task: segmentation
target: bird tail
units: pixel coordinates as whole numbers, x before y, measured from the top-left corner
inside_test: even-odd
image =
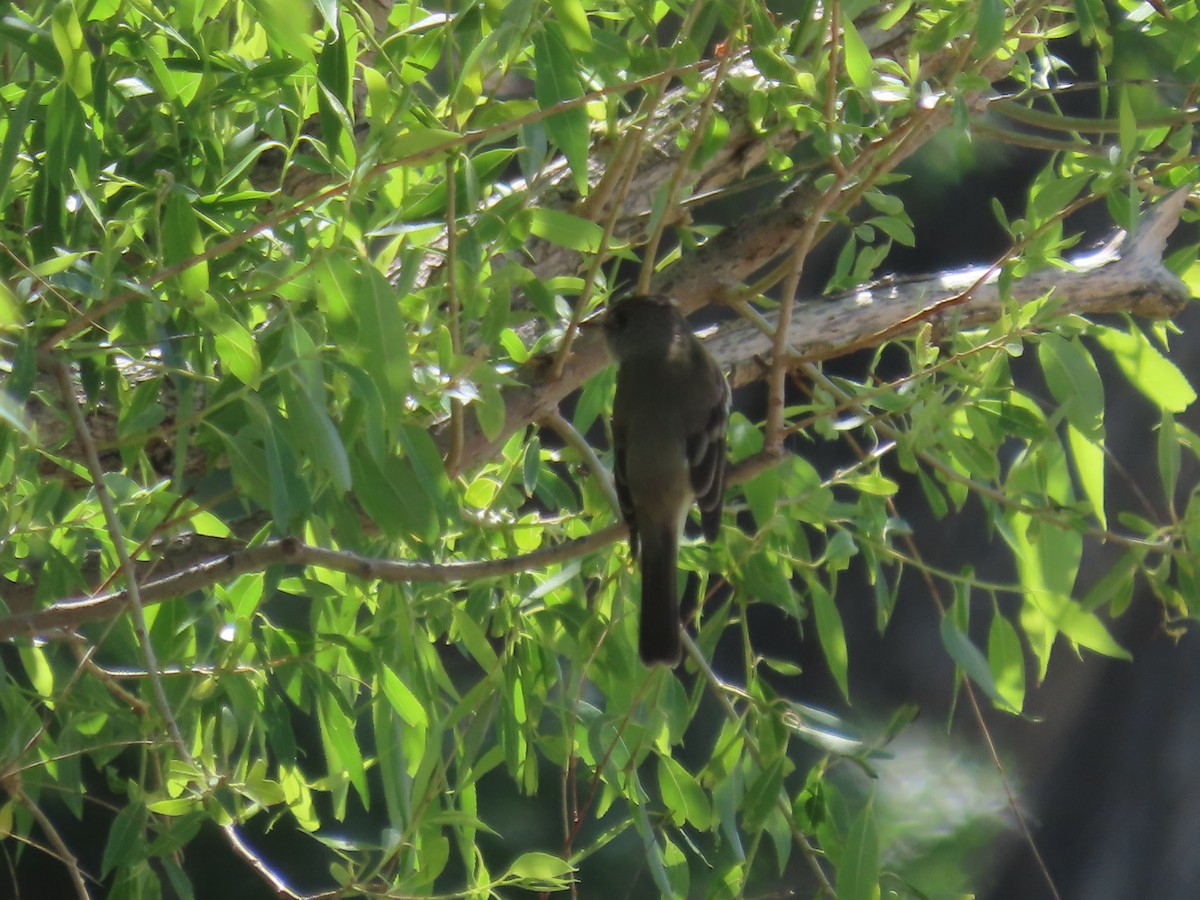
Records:
[[[682,651],[679,606],[676,584],[677,570],[678,536],[674,529],[656,530],[642,534],[641,561],[641,611],[639,633],[639,654],[645,665],[662,665],[673,667],[679,663]]]

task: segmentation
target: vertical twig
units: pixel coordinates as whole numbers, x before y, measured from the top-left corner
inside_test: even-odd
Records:
[[[691,169],[691,164],[703,141],[706,128],[719,92],[731,65],[737,54],[737,48],[732,42],[720,58],[709,89],[701,104],[696,124],[688,144],[677,163],[667,184],[667,191],[660,216],[654,230],[644,248],[642,265],[637,286],[637,293],[646,294],[650,292],[658,248],[670,217],[669,213],[676,203],[677,197],[684,178]],[[704,4],[692,4],[688,19],[681,28],[681,32],[690,27],[694,18]],[[740,4],[737,19],[741,19],[742,8]]]
[[[190,764],[194,763],[168,702],[159,672],[159,666],[148,632],[137,579],[136,569],[126,547],[122,528],[111,496],[104,481],[104,474],[93,438],[87,424],[66,364],[58,360],[51,360],[48,364],[54,368],[62,397],[84,456],[104,517],[107,529],[125,579],[130,611],[146,663],[156,704],[181,758]]]
[[[36,822],[67,868],[76,896],[82,900],[89,900],[90,895],[77,859],[42,809],[26,795],[19,783],[4,785],[11,796],[27,810]],[[4,780],[16,780],[15,775]]]

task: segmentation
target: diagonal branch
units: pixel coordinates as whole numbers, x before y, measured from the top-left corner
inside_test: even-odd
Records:
[[[802,360],[828,359],[879,343],[927,321],[970,326],[997,319],[1005,308],[994,265],[869,286],[830,298],[798,298],[786,340]],[[1176,228],[1190,189],[1181,187],[1147,212],[1140,230],[1119,245],[1074,260],[1071,269],[1045,269],[1013,281],[1012,298],[1024,303],[1053,291],[1062,300],[1062,312],[1087,314],[1128,312],[1155,320],[1178,314],[1191,296],[1187,286],[1161,262],[1166,238]],[[759,215],[759,228],[730,228],[668,272],[670,277],[655,288],[675,296],[687,310],[711,301],[746,268],[757,268],[795,240],[806,220],[798,209],[818,198],[797,191],[769,215]],[[523,384],[508,391],[505,398],[507,416],[503,430],[490,441],[476,426],[467,434],[460,465],[467,470],[493,455],[512,433],[556,409],[559,403],[608,363],[602,337],[593,329],[584,329],[560,379],[545,380],[543,360],[525,369]],[[763,376],[761,360],[771,352],[771,341],[755,324],[744,321],[719,330],[707,343],[717,362],[732,369],[731,384],[740,386]],[[763,316],[774,327],[774,317]]]

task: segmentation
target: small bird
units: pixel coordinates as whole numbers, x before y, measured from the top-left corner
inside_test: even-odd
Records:
[[[726,434],[731,394],[724,375],[671,299],[658,295],[632,295],[615,302],[603,320],[609,348],[618,365],[612,420],[615,484],[623,515],[629,527],[631,550],[639,556],[642,595],[638,653],[645,664],[675,666],[681,659],[680,615],[676,579],[679,540],[691,505],[698,504],[704,536],[711,541],[717,536],[721,518],[726,460]]]

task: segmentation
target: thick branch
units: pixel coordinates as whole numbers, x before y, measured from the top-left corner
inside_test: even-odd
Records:
[[[1003,301],[995,282],[998,271],[994,266],[863,288],[828,300],[798,297],[789,333],[789,344],[805,359],[827,359],[882,342],[927,320],[967,326],[996,319],[1003,312]],[[1109,249],[1074,261],[1072,270],[1048,269],[1014,281],[1011,294],[1019,301],[1030,301],[1052,290],[1064,300],[1064,313],[1129,312],[1150,318],[1164,318],[1177,314],[1191,296],[1185,284],[1161,263],[1166,238],[1175,228],[1189,192],[1181,188],[1151,209],[1137,234],[1126,238],[1119,249]],[[490,442],[477,427],[468,433],[461,458],[463,469],[469,469],[491,456],[514,431],[543,416],[607,363],[602,337],[593,331],[582,334],[560,379],[544,382],[540,366],[525,371],[525,384],[509,391],[505,399],[508,418],[499,436]],[[770,339],[750,323],[739,323],[717,333],[708,343],[718,361],[733,370],[733,382],[740,385],[761,376],[761,358],[770,352]],[[690,310],[713,299],[720,287],[711,283],[699,299],[678,286],[699,284],[701,272],[714,274],[706,258],[693,267],[687,259],[671,269],[685,273],[671,279],[668,291]],[[782,208],[777,215],[767,217],[763,227],[781,236],[789,213]],[[724,246],[733,253],[723,265],[737,269],[746,261],[729,243],[753,244],[735,235]],[[792,213],[792,223],[797,230],[804,224],[801,215]],[[773,247],[759,253],[775,252],[787,243],[780,237]]]
[[[829,359],[910,331],[923,322],[968,327],[999,319],[1006,306],[998,285],[999,267],[982,267],[866,287],[827,300],[808,298],[794,312],[787,342],[801,360]],[[1052,292],[1062,302],[1062,313],[1092,314],[1126,312],[1152,319],[1170,318],[1180,312],[1191,296],[1185,283],[1161,263],[1166,237],[1175,229],[1189,192],[1179,189],[1154,206],[1136,235],[1127,236],[1119,248],[1111,243],[1102,250],[1073,260],[1071,269],[1045,269],[1015,281],[1010,289],[1014,300],[1024,303]],[[707,343],[716,360],[733,370],[732,383],[743,384],[761,377],[761,358],[771,353],[771,338],[749,322],[739,321],[715,334]],[[763,317],[773,325],[776,317],[772,312]]]

